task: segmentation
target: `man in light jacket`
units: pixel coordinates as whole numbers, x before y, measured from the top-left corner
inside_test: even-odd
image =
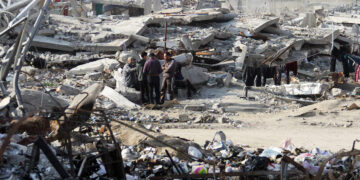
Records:
[[[163,103],[165,99],[166,93],[167,90],[170,95],[170,100],[173,100],[174,96],[174,93],[172,83],[173,78],[175,74],[176,68],[176,61],[173,59],[172,58],[170,53],[168,52],[166,52],[164,56],[165,62],[163,66],[162,65],[163,74],[163,78],[162,82],[161,93],[160,102]]]

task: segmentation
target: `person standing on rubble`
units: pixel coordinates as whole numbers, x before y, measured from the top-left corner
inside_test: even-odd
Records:
[[[174,93],[172,83],[173,79],[176,69],[176,61],[173,59],[172,58],[170,52],[166,52],[164,55],[165,62],[163,66],[162,67],[163,73],[163,77],[161,91],[161,95],[160,102],[163,103],[165,99],[166,93],[167,90],[170,96],[170,100],[173,100],[174,96]]]
[[[148,88],[149,98],[149,102],[153,104],[160,104],[160,90],[159,92],[160,84],[160,75],[162,72],[162,68],[160,62],[155,58],[155,54],[151,52],[150,57],[146,62],[143,69],[143,74],[146,78],[147,77]],[[154,102],[153,96],[154,90],[155,92],[155,100]]]
[[[136,75],[136,62],[134,58],[130,57],[129,56],[127,64],[124,66],[123,71],[124,85],[127,87],[131,88],[135,88],[136,86],[136,80],[137,82]]]
[[[139,85],[141,93],[141,100],[143,104],[148,102],[149,98],[148,87],[147,79],[143,72],[144,66],[147,60],[147,54],[148,53],[144,52],[141,54],[141,58],[143,58],[138,62],[137,62],[136,66],[137,78]]]

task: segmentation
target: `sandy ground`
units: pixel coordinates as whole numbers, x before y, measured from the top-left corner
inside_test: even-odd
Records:
[[[213,123],[204,125],[200,128],[187,128],[183,126],[176,128],[162,129],[163,133],[192,140],[202,145],[208,140],[212,140],[216,132],[222,130],[227,136],[227,138],[232,140],[234,144],[246,145],[252,148],[264,148],[274,146],[282,146],[286,139],[290,139],[295,146],[309,149],[318,148],[331,151],[336,152],[342,149],[351,149],[352,143],[355,139],[360,139],[360,110],[346,110],[347,107],[354,103],[360,106],[360,101],[353,98],[340,98],[331,100],[327,100],[316,104],[299,108],[295,105],[277,101],[273,102],[271,98],[267,98],[261,90],[252,90],[249,95],[261,100],[253,101],[249,101],[241,98],[242,87],[233,87],[231,88],[218,88],[202,89],[201,94],[195,99],[191,100],[181,101],[182,104],[188,104],[205,103],[210,106],[215,103],[230,104],[233,108],[236,104],[236,113],[229,116],[232,119],[240,121],[245,125],[239,128],[224,128],[224,124]],[[189,114],[193,116],[201,116],[204,112],[183,111],[176,109],[169,112],[156,112],[175,116],[180,113]]]
[[[307,149],[312,149],[316,147],[334,152],[336,152],[342,149],[351,149],[353,140],[359,138],[359,128],[351,128],[347,129],[343,128],[334,128],[312,127],[290,127],[273,125],[266,128],[238,129],[220,129],[216,130],[198,129],[189,129],[185,130],[175,129],[168,129],[161,131],[167,134],[189,139],[202,145],[207,140],[211,140],[217,130],[222,130],[227,136],[230,139],[236,144],[247,145],[251,148],[265,148],[273,146],[277,146],[281,147],[286,139],[290,138],[296,147],[304,147]]]

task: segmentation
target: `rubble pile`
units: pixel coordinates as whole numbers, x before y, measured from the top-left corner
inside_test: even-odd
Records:
[[[246,147],[234,144],[222,131],[217,132],[213,140],[207,141],[202,147],[187,140],[171,137],[148,130],[144,127],[128,125],[124,129],[124,123],[116,125],[116,119],[113,124],[114,136],[122,141],[121,154],[127,179],[155,179],[192,178],[214,178],[239,176],[248,177],[255,177],[269,179],[277,179],[285,176],[289,178],[316,178],[324,175],[339,178],[347,178],[351,174],[357,174],[357,160],[353,157],[360,155],[357,150],[334,153],[317,149],[307,150],[301,147],[297,147],[287,140],[282,147],[271,147],[264,149],[251,150]],[[59,168],[69,172],[74,171],[79,177],[95,179],[103,177],[116,178],[121,178],[119,172],[114,172],[112,168],[118,163],[118,157],[115,145],[107,141],[109,129],[105,127],[94,129],[79,129],[83,134],[73,135],[72,153],[77,154],[73,160],[74,166],[72,170],[63,146],[54,143],[50,146],[44,146],[45,141],[40,139],[29,145],[22,145],[30,136],[26,134],[13,136],[7,150],[3,156],[5,164],[1,169],[4,178],[22,178],[26,177],[34,179],[40,178],[53,179],[72,177],[67,172],[60,172]],[[36,171],[26,173],[28,164],[34,163],[32,158],[35,146],[39,146],[43,151],[39,154],[40,158],[36,163]],[[54,163],[51,156],[60,161],[62,165]],[[94,122],[101,120],[92,118]],[[123,126],[120,131],[117,126]],[[43,150],[47,147],[49,151]],[[2,135],[4,140],[6,135]]]
[[[328,151],[294,146],[288,139],[282,147],[252,147],[233,142],[234,137],[225,135],[225,130],[238,131],[249,131],[264,127],[274,121],[277,129],[284,120],[295,120],[290,125],[296,124],[301,127],[358,128],[357,114],[360,108],[360,65],[358,4],[329,6],[313,3],[304,9],[286,10],[279,14],[263,12],[243,13],[252,9],[243,5],[244,1],[219,1],[199,0],[171,1],[167,0],[135,1],[91,0],[82,2],[55,0],[7,0],[0,3],[0,179],[224,179],[228,177],[263,179],[356,179],[359,175],[359,151],[355,148],[356,140],[351,151]],[[164,55],[170,56],[180,68],[176,75],[180,75],[185,87],[176,87],[176,98],[172,100],[171,93],[164,93],[165,103],[144,103],[140,88],[125,85],[128,61],[141,62],[143,51],[158,60],[161,65],[166,65]],[[192,139],[170,136],[167,130],[177,129],[185,135],[187,129],[199,130],[198,135]],[[159,76],[172,87],[174,79],[164,76],[170,72],[165,72]],[[204,130],[217,130],[215,137],[211,140]],[[204,136],[207,142],[197,140]]]

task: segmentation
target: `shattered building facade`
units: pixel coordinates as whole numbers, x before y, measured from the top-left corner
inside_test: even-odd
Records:
[[[0,0],[0,179],[227,179],[231,177],[244,179],[356,179],[360,177],[358,138],[360,103],[360,71],[359,26],[360,6],[357,1],[345,0],[320,1],[316,0],[139,0],[132,1],[123,0]],[[164,54],[169,55],[179,68],[176,73],[185,85],[177,87],[175,77],[170,82],[176,91],[174,100],[165,90],[165,102],[161,104],[142,103],[141,90],[125,86],[125,70],[131,60],[141,62],[144,51],[161,64],[165,64]],[[159,75],[161,81],[167,77]]]

